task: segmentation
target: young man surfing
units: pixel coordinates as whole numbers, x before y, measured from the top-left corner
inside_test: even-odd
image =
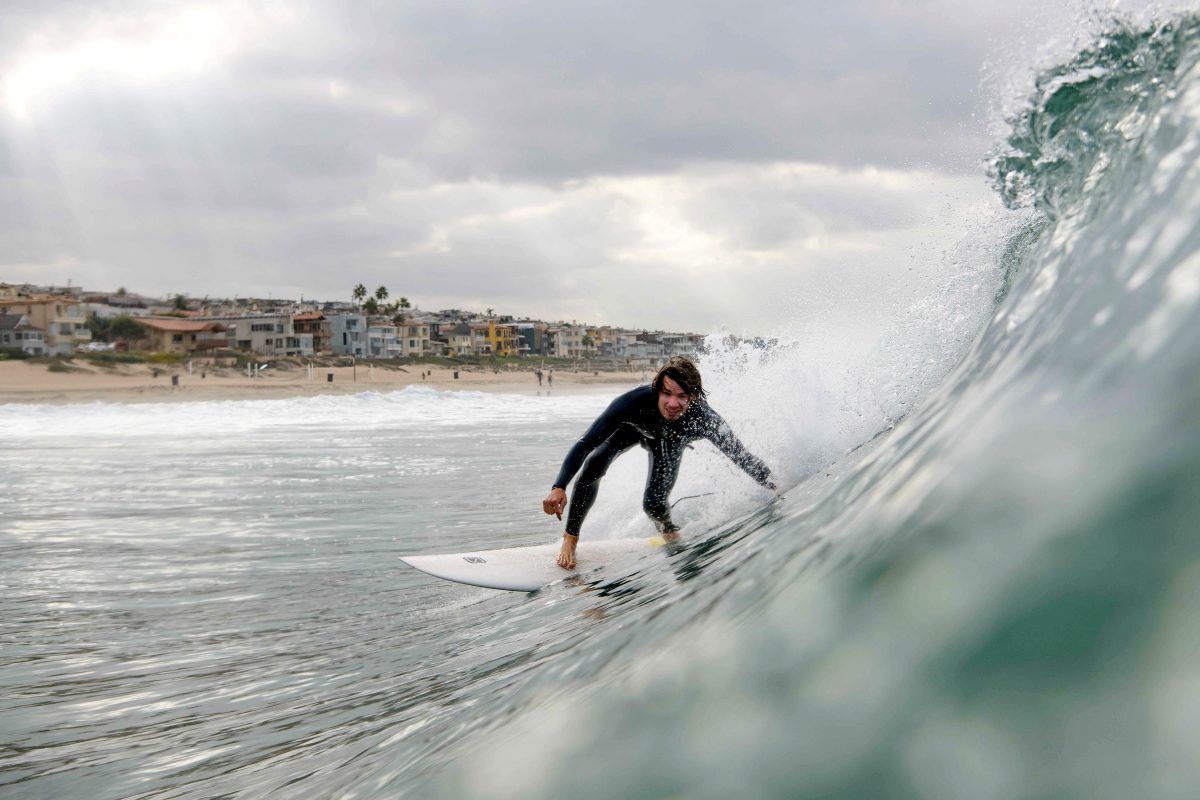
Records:
[[[700,372],[690,359],[676,355],[661,368],[649,385],[636,388],[616,398],[568,453],[550,493],[543,502],[543,511],[561,518],[568,501],[566,487],[578,473],[557,564],[565,569],[576,568],[575,552],[581,527],[596,497],[600,481],[615,458],[633,445],[640,445],[649,453],[649,468],[642,509],[654,521],[665,540],[678,539],[678,528],[671,522],[669,495],[676,480],[684,448],[701,437],[709,440],[757,482],[775,492],[769,468],[742,445],[721,417],[706,402]]]

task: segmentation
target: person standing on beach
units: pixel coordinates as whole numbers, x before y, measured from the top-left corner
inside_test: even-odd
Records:
[[[535,370],[535,374],[539,385],[539,387],[543,384],[543,371],[539,368]]]
[[[553,382],[553,369],[550,369],[547,376],[547,380],[548,386],[552,386]]]
[[[649,468],[642,509],[653,520],[665,540],[678,539],[678,529],[671,520],[669,496],[676,480],[684,449],[696,440],[705,437],[759,484],[776,492],[769,468],[743,446],[726,423],[706,402],[700,372],[690,359],[676,355],[661,368],[650,383],[618,396],[568,452],[551,491],[543,502],[543,512],[561,519],[568,502],[566,487],[578,472],[557,564],[567,570],[576,567],[575,553],[582,524],[595,500],[601,479],[615,458],[636,444],[649,453]]]

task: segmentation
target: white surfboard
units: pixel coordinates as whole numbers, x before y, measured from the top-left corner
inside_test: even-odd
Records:
[[[434,577],[479,587],[515,591],[532,592],[556,581],[623,561],[631,561],[639,555],[652,552],[666,543],[660,537],[599,541],[582,541],[576,548],[577,569],[565,570],[554,562],[561,545],[557,543],[542,545],[449,554],[402,556],[401,561]]]

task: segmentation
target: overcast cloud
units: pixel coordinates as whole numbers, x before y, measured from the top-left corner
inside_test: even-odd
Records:
[[[354,283],[383,284],[426,308],[453,306],[568,319],[694,329],[760,329],[788,318],[790,298],[840,276],[892,275],[915,246],[936,251],[989,196],[981,164],[989,145],[978,86],[990,39],[1018,15],[1008,5],[866,0],[843,3],[460,3],[39,3],[6,7],[0,49],[0,279],[191,295],[347,298]]]

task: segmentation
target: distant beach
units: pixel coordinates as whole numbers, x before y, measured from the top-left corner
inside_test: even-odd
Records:
[[[369,391],[394,391],[410,385],[426,385],[439,390],[462,390],[500,392],[575,391],[602,384],[634,385],[642,381],[642,372],[554,371],[552,385],[546,370],[540,386],[533,370],[497,370],[475,366],[454,369],[416,364],[402,367],[316,367],[311,380],[306,370],[264,370],[259,377],[249,378],[243,370],[205,368],[156,367],[146,364],[126,364],[102,367],[82,361],[73,362],[65,371],[51,371],[46,364],[4,360],[0,365],[0,403],[145,402],[262,399],[324,394],[348,394]]]

